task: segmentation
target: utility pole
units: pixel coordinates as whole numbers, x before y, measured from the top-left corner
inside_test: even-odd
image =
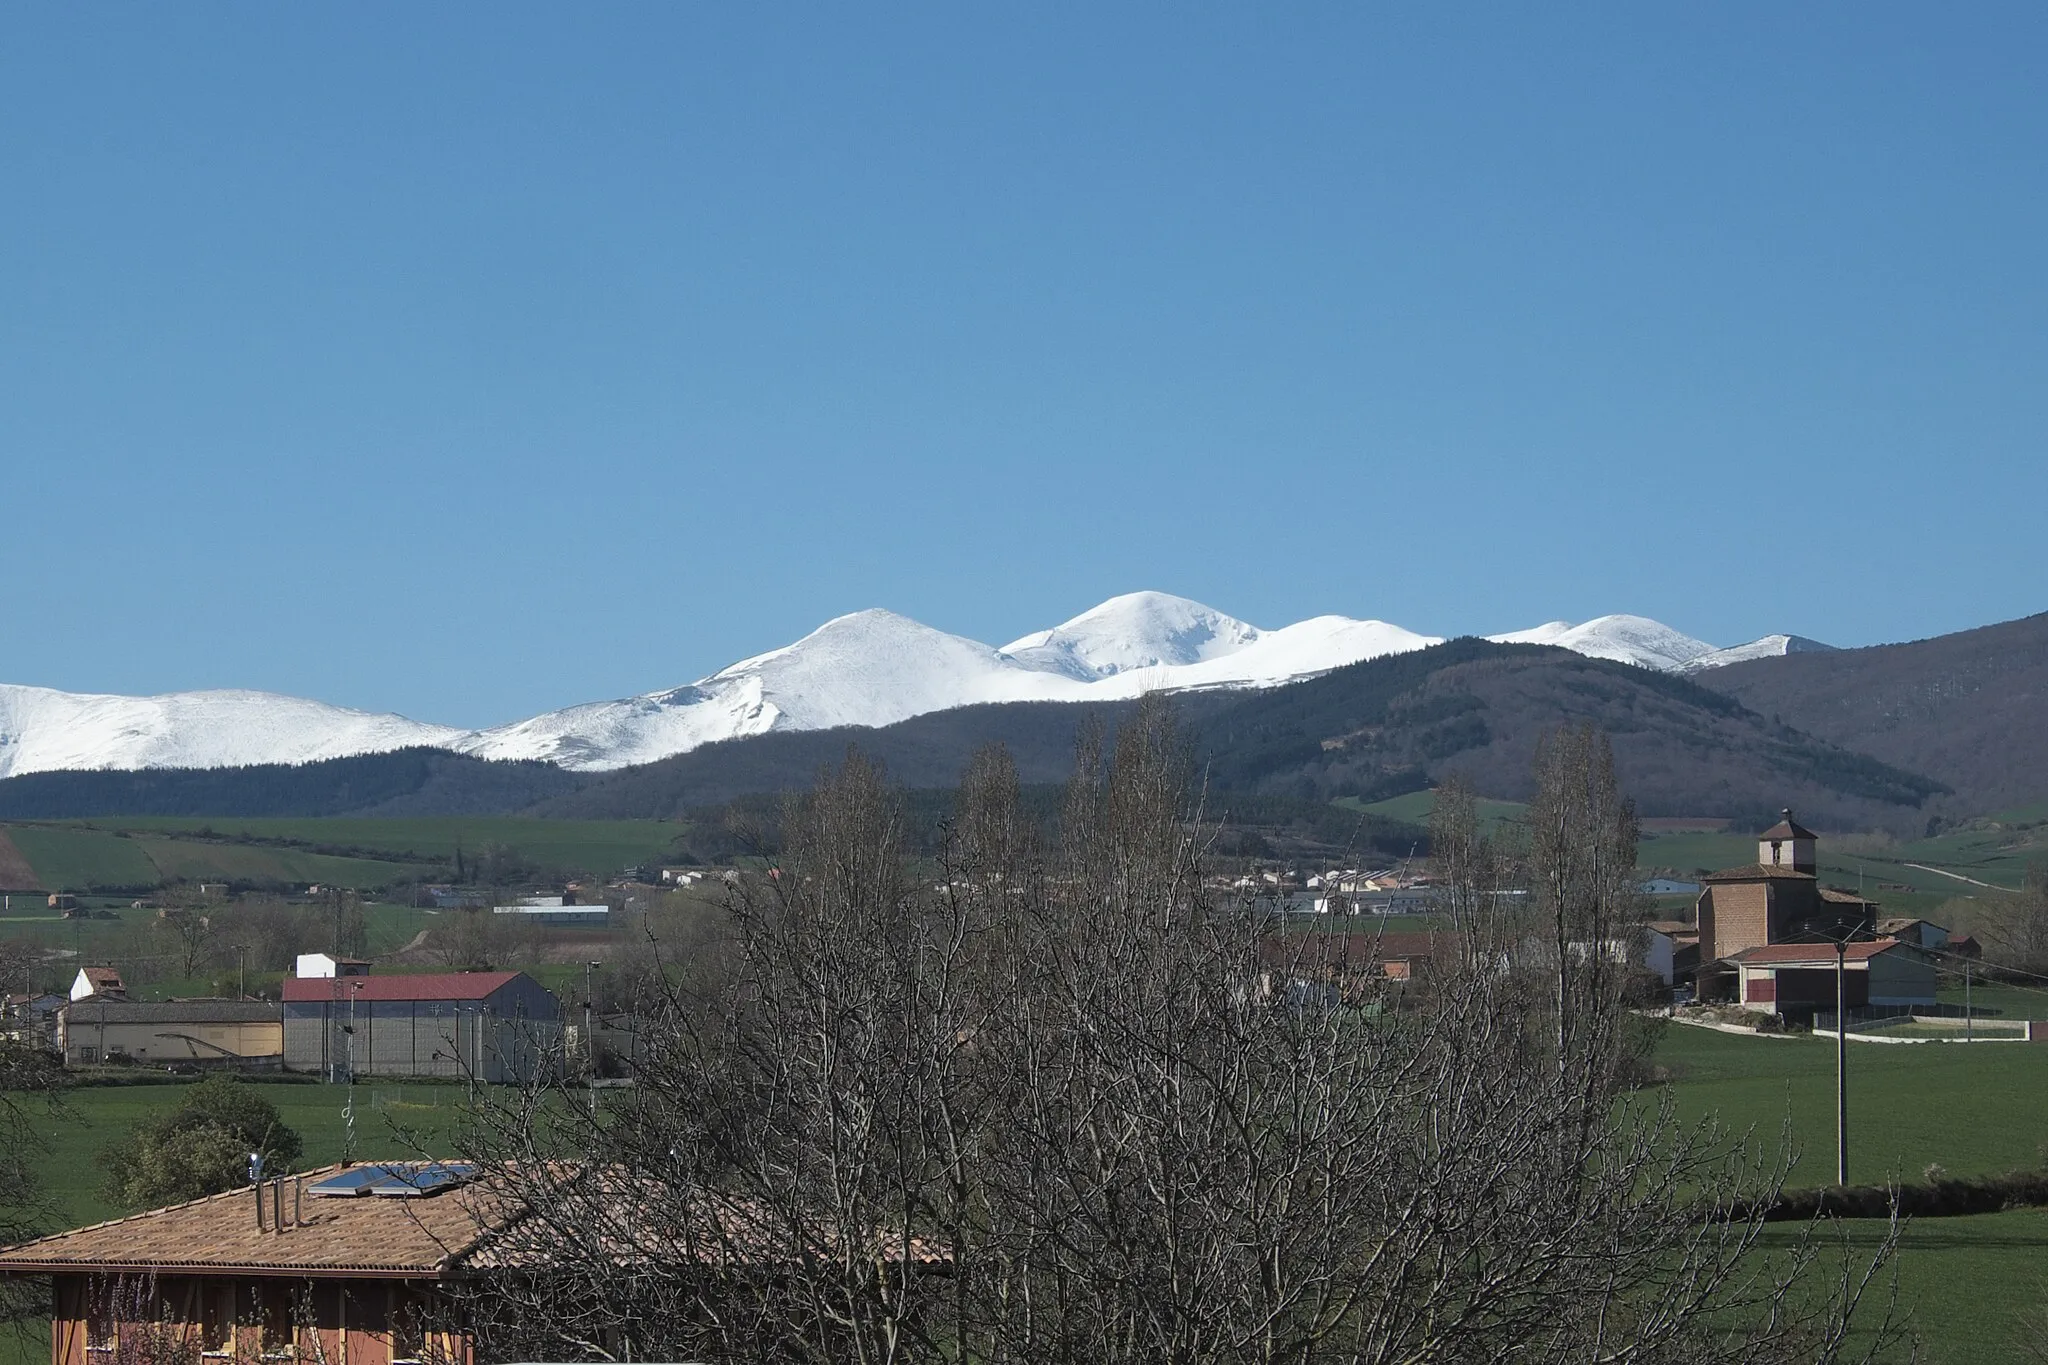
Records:
[[[1964,958],[1965,986],[1965,1003],[1966,1041],[1974,1042],[1974,1018],[1971,1000],[1971,984],[1972,976],[1970,959]]]
[[[583,1004],[583,1027],[582,1050],[584,1054],[589,1111],[592,1121],[596,1118],[597,1102],[595,1086],[595,1063],[593,1025],[593,972],[603,967],[600,961],[587,961],[586,966],[586,988]]]
[[[351,983],[349,995],[349,1023],[346,1027],[347,1093],[344,1110],[344,1142],[343,1165],[353,1165],[355,1157],[354,1065],[353,1059],[360,983]]]
[[[1836,992],[1837,1018],[1837,1078],[1836,1111],[1838,1135],[1837,1148],[1837,1185],[1846,1188],[1848,1169],[1848,1143],[1846,1097],[1846,949],[1848,936],[1845,930],[1836,940],[1837,955]]]

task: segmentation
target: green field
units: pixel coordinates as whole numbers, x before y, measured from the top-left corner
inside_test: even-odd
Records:
[[[2029,1359],[2021,1344],[2041,1340],[2040,1318],[2048,1304],[2048,1211],[2031,1209],[1959,1218],[1921,1219],[1906,1225],[1895,1262],[1901,1320],[1919,1343],[1918,1361],[1928,1365],[2004,1365]],[[1847,1220],[1829,1225],[1823,1235],[1831,1240],[1821,1270],[1840,1265],[1833,1248],[1844,1242],[1866,1257],[1879,1245],[1885,1230],[1882,1222]],[[1780,1224],[1766,1230],[1765,1245],[1786,1248],[1798,1237],[1796,1225]],[[1866,1311],[1881,1315],[1884,1284],[1873,1286]]]
[[[1435,790],[1426,790],[1363,805],[1354,798],[1340,798],[1334,803],[1349,809],[1361,810],[1426,827],[1435,806]],[[1481,798],[1475,801],[1476,811],[1482,829],[1489,833],[1497,832],[1501,826],[1519,823],[1527,812],[1526,804]]]
[[[2019,888],[2028,861],[2048,858],[2048,803],[2000,813],[1938,837],[1902,842],[1861,835],[1851,842],[1823,835],[1819,845],[1820,877],[1826,884],[1861,889],[1889,914],[1928,916],[1955,899],[1995,898],[1999,891]],[[1661,832],[1646,830],[1638,845],[1638,865],[1646,870],[1669,869],[1682,877],[1755,861],[1756,841],[1749,833],[1696,830]],[[1434,806],[1434,791],[1422,791],[1363,806],[1346,798],[1337,804],[1425,825]],[[1522,820],[1527,807],[1511,802],[1483,800],[1478,803],[1482,821],[1495,830]]]
[[[53,1211],[53,1226],[72,1228],[127,1212],[107,1204],[98,1193],[104,1173],[97,1163],[100,1152],[119,1139],[142,1117],[178,1104],[184,1085],[82,1086],[66,1092],[61,1107],[44,1122],[50,1145],[41,1166]],[[400,1130],[416,1131],[427,1144],[454,1131],[466,1093],[461,1086],[418,1083],[406,1085],[361,1085],[356,1088],[357,1155],[363,1159],[394,1158],[417,1154]],[[257,1083],[288,1125],[298,1131],[306,1146],[301,1165],[308,1167],[339,1161],[343,1150],[345,1089],[325,1084]]]
[[[372,852],[397,860],[451,861],[459,845],[471,858],[492,845],[507,847],[542,865],[586,872],[605,872],[666,859],[686,826],[674,821],[640,820],[594,821],[504,817],[332,818],[125,818],[92,821],[101,828],[176,834],[211,833]]]
[[[214,881],[275,886],[317,884],[376,890],[397,881],[451,875],[458,849],[471,861],[488,851],[505,850],[536,869],[563,875],[606,874],[671,858],[685,826],[671,821],[559,821],[504,817],[341,818],[321,819],[137,818],[11,824],[6,830],[42,885],[50,889],[143,888],[176,881]]]
[[[81,889],[94,885],[145,886],[157,884],[161,874],[137,842],[107,831],[82,826],[12,825],[7,828],[12,842],[35,871],[39,884],[49,889]]]
[[[2048,1133],[2048,1047],[2016,1043],[1898,1046],[1853,1043],[1848,1052],[1852,1181],[1918,1180],[1931,1163],[1958,1177],[2041,1166]],[[1898,1267],[1901,1296],[1924,1343],[1922,1359],[1940,1365],[1990,1365],[2020,1358],[2017,1346],[2027,1315],[2048,1306],[2048,1210],[2022,1210],[1990,1215],[1919,1220],[1908,1226]],[[1831,1040],[1750,1038],[1673,1025],[1661,1043],[1657,1059],[1672,1071],[1674,1095],[1685,1117],[1716,1116],[1723,1124],[1773,1142],[1788,1116],[1800,1157],[1790,1184],[1809,1187],[1833,1182],[1835,1053]],[[1881,1229],[1854,1221],[1838,1226],[1867,1246]]]
[[[1853,1046],[1848,1053],[1852,1180],[1878,1184],[1889,1178],[1917,1179],[1931,1162],[1959,1177],[1997,1174],[2042,1163],[2041,1146],[2048,1138],[2048,1046],[1990,1043],[1977,1045]],[[1792,1174],[1795,1187],[1833,1183],[1835,1049],[1828,1037],[1753,1038],[1673,1025],[1659,1050],[1659,1062],[1671,1070],[1682,1110],[1689,1115],[1716,1114],[1725,1125],[1774,1136],[1789,1113],[1802,1158]]]

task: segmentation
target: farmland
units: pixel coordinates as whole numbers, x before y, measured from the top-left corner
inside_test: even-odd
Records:
[[[419,818],[247,819],[131,818],[12,824],[5,831],[43,890],[137,892],[172,881],[217,881],[253,886],[328,884],[370,890],[409,880],[453,875],[457,858],[509,857],[522,866],[567,876],[603,873],[669,858],[685,826],[668,820],[573,821],[496,817],[423,817]]]
[[[1851,1179],[1858,1183],[1919,1180],[1931,1164],[1957,1177],[2041,1166],[2048,1132],[2048,1048],[2018,1043],[1850,1047]],[[1902,1301],[1933,1365],[1988,1365],[2014,1359],[2027,1317],[2048,1300],[2040,1268],[2048,1254],[2048,1210],[2029,1209],[1969,1217],[1919,1219],[1908,1226],[1897,1265]],[[1684,1118],[1715,1117],[1725,1126],[1773,1144],[1787,1122],[1799,1157],[1789,1184],[1818,1186],[1833,1181],[1834,1050],[1826,1040],[1750,1038],[1673,1026],[1661,1043],[1657,1059],[1670,1072],[1675,1102]],[[1875,1225],[1853,1221],[1837,1225],[1837,1232],[1868,1248],[1882,1233]],[[1771,1239],[1780,1245],[1793,1234],[1787,1227]]]
[[[1865,835],[1823,835],[1819,843],[1820,877],[1828,884],[1862,889],[1883,906],[1886,914],[1927,915],[1952,900],[1989,898],[2020,888],[2028,862],[2048,858],[2048,804],[2005,811],[1933,837],[1908,841]],[[1647,871],[1668,871],[1682,878],[1755,861],[1755,841],[1750,834],[1718,828],[1724,821],[1647,821],[1638,848],[1638,864]],[[1425,790],[1358,808],[1425,825],[1434,804],[1434,794]],[[1479,801],[1480,820],[1494,831],[1509,830],[1521,820],[1527,808],[1513,802]]]

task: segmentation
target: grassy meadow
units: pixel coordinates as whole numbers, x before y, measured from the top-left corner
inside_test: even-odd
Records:
[[[41,1164],[55,1227],[75,1227],[128,1212],[109,1204],[99,1194],[104,1172],[98,1163],[101,1151],[119,1141],[141,1117],[177,1106],[188,1083],[83,1086],[65,1092],[62,1103],[42,1120],[50,1144]],[[357,1156],[367,1159],[413,1156],[418,1150],[406,1133],[416,1134],[426,1146],[454,1131],[465,1093],[460,1085],[419,1082],[403,1084],[363,1084],[356,1087]],[[304,1167],[340,1161],[345,1139],[343,1112],[346,1088],[323,1084],[252,1081],[305,1142]]]
[[[1931,1164],[1961,1178],[2043,1165],[2048,1132],[2048,1046],[2002,1042],[1977,1044],[1851,1045],[1849,1052],[1850,1179],[1858,1184],[1919,1180]],[[2021,1359],[2020,1340],[2041,1335],[2028,1319],[2048,1306],[2048,1210],[2027,1209],[1967,1217],[1918,1219],[1907,1226],[1897,1266],[1901,1302],[1929,1365],[1989,1365]],[[1833,1182],[1835,1050],[1830,1039],[1746,1037],[1672,1025],[1661,1042],[1657,1061],[1670,1072],[1674,1100],[1685,1118],[1714,1117],[1731,1130],[1753,1131],[1760,1142],[1775,1143],[1787,1123],[1798,1159],[1789,1183],[1803,1188]],[[1830,1233],[1868,1250],[1883,1233],[1880,1225],[1852,1220],[1833,1225]],[[1782,1246],[1795,1234],[1790,1227],[1773,1230],[1772,1242]]]

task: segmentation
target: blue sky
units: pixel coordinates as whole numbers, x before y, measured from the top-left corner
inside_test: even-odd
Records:
[[[1180,592],[1265,626],[1333,611],[1449,634],[1637,611],[1722,644],[1783,628],[1847,644],[1917,637],[2048,609],[2044,242],[2048,242],[2048,11],[2037,5],[1563,6],[15,6],[0,33],[0,680],[106,692],[248,685],[467,725],[680,683],[874,604],[996,644],[1138,587]]]

